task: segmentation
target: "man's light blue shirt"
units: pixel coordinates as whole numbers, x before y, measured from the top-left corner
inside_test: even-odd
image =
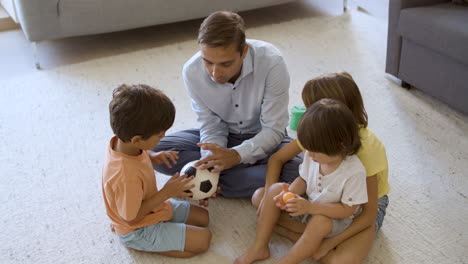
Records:
[[[285,135],[285,130],[288,123],[288,112],[290,77],[284,60],[278,49],[271,44],[257,40],[246,40],[249,47],[248,52],[243,62],[241,73],[235,83],[218,84],[211,78],[206,69],[200,52],[196,53],[184,66],[182,73],[184,82],[192,103],[192,108],[197,115],[200,128],[200,143],[216,143],[226,148],[229,134],[257,134],[252,138],[245,141],[241,144],[232,148],[238,152],[241,158],[241,162],[252,164],[265,157],[279,145]],[[211,153],[201,149],[202,158]]]

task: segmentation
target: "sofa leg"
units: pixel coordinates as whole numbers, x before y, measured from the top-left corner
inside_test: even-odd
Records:
[[[39,70],[41,69],[40,63],[38,59],[37,48],[37,42],[32,42],[33,55],[34,57],[36,69]]]
[[[401,86],[404,88],[409,90],[411,87],[412,86],[408,83],[404,81],[401,81]]]

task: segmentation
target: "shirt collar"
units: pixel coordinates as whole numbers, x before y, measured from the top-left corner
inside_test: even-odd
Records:
[[[244,59],[242,68],[241,73],[239,77],[236,82],[240,81],[242,79],[246,76],[253,72],[253,62],[252,57],[253,55],[251,51],[251,47],[249,46],[248,52],[245,58]],[[246,45],[248,45],[247,42]]]

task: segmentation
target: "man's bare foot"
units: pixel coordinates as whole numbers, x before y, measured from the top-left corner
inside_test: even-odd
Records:
[[[237,258],[234,262],[234,264],[250,264],[256,261],[266,259],[269,257],[270,257],[270,252],[268,247],[265,248],[260,250],[252,250],[252,249],[248,251],[243,255]]]

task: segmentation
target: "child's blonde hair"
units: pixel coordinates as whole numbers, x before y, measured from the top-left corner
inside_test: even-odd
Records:
[[[358,124],[362,127],[367,127],[368,123],[368,119],[361,94],[357,85],[350,74],[345,72],[326,74],[310,80],[304,85],[302,92],[302,98],[306,108],[323,98],[330,98],[335,99],[345,104],[352,112]]]
[[[307,151],[323,153],[330,156],[340,155],[344,157],[355,154],[359,149],[361,145],[358,126],[352,113],[346,105],[339,101],[334,99],[325,98],[316,102],[311,106],[307,110],[302,117],[297,130],[298,140]]]

